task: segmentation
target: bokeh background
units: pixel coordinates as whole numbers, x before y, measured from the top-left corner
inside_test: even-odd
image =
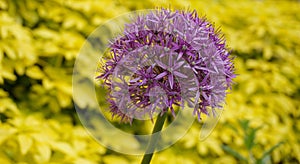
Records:
[[[74,105],[81,103],[72,100],[72,71],[75,59],[86,38],[98,26],[106,21],[126,12],[142,9],[148,9],[158,7],[169,7],[175,9],[196,9],[200,15],[205,15],[211,22],[215,22],[216,26],[221,28],[235,58],[234,62],[238,76],[231,92],[227,97],[225,110],[217,126],[209,138],[202,142],[198,141],[200,124],[196,122],[182,139],[170,148],[154,155],[153,163],[260,163],[300,163],[300,157],[300,11],[300,1],[228,0],[199,0],[195,1],[179,0],[170,1],[146,0],[139,1],[129,0],[102,0],[98,1],[68,0],[49,0],[45,1],[27,0],[0,0],[0,164],[19,163],[74,163],[83,164],[106,163],[110,164],[139,163],[142,156],[131,156],[116,153],[98,144],[84,129],[77,117]],[[144,126],[134,126],[132,131],[139,131]],[[151,129],[152,124],[145,127]]]

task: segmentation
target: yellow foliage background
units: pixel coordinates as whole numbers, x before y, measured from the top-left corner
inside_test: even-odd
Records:
[[[272,153],[271,161],[275,163],[300,163],[300,38],[300,1],[259,1],[245,0],[241,1],[233,0],[199,0],[195,1],[181,0],[168,1],[150,0],[137,1],[133,0],[103,0],[99,1],[61,0],[38,1],[32,0],[0,0],[0,153],[0,163],[73,163],[80,164],[107,163],[139,163],[141,156],[129,156],[116,153],[103,147],[90,137],[78,120],[73,104],[72,95],[72,71],[75,59],[87,36],[98,26],[106,21],[126,12],[142,9],[148,9],[158,7],[170,7],[176,9],[195,9],[222,29],[228,44],[233,50],[234,60],[237,74],[236,83],[227,98],[227,105],[219,123],[209,138],[203,142],[198,141],[200,127],[198,123],[194,124],[185,137],[168,149],[154,155],[153,163],[240,163],[237,159],[225,152],[221,146],[228,145],[242,154],[246,154],[247,150],[243,147],[243,137],[239,135],[238,120],[243,119],[250,120],[251,126],[256,127],[262,126],[257,135],[254,156],[259,157],[264,151],[281,141],[285,143]],[[237,127],[237,131],[229,127]]]

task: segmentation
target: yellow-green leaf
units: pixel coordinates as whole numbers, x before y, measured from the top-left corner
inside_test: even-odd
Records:
[[[48,162],[50,160],[51,154],[51,149],[49,145],[44,143],[38,143],[37,145],[36,143],[36,147],[35,145],[37,152],[38,150],[38,155],[35,155],[34,157],[37,162],[37,163],[41,163]]]
[[[44,74],[41,69],[37,66],[34,66],[27,68],[26,73],[26,75],[34,79],[42,79],[44,76]]]
[[[69,143],[61,142],[55,142],[51,143],[51,145],[53,148],[54,149],[62,152],[66,154],[67,155],[71,156],[75,156],[76,154],[76,153],[72,147],[71,147]]]
[[[32,145],[33,142],[31,137],[29,135],[25,134],[19,134],[21,135],[17,135],[19,136],[17,137],[20,148],[21,154],[24,155],[27,153]]]

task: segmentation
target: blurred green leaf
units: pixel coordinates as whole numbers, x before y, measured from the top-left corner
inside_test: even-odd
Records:
[[[244,139],[245,145],[248,150],[251,150],[255,144],[255,142],[256,132],[260,129],[262,128],[260,127],[256,128],[248,128],[248,129],[245,135]]]
[[[249,122],[251,121],[247,120],[239,120],[239,123],[242,128],[246,134],[247,131],[249,126]]]
[[[285,142],[280,142],[278,143],[263,153],[263,154],[257,161],[258,164],[263,164],[270,159],[271,153],[277,148]]]
[[[223,150],[228,153],[240,160],[240,161],[247,162],[247,158],[246,158],[240,154],[239,153],[228,146],[224,145],[222,145]]]

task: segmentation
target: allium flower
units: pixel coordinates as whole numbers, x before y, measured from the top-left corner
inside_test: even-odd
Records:
[[[198,17],[197,12],[173,11],[165,9],[159,9],[151,12],[145,15],[138,15],[130,24],[126,24],[123,35],[116,38],[109,44],[111,58],[107,59],[106,63],[102,66],[101,73],[97,78],[102,79],[110,91],[107,98],[110,104],[110,108],[113,116],[119,116],[124,121],[132,121],[133,117],[138,113],[148,114],[152,118],[153,114],[159,107],[162,113],[170,110],[175,117],[173,106],[181,106],[182,95],[186,94],[190,91],[195,93],[194,98],[187,100],[189,104],[197,103],[193,112],[200,120],[201,113],[208,114],[208,108],[214,109],[220,108],[225,99],[226,91],[231,86],[233,77],[235,77],[233,63],[223,37],[217,29],[203,17]],[[180,85],[179,80],[187,78],[187,73],[178,70],[183,68],[189,69],[194,77],[193,81],[186,80],[186,85]],[[117,74],[122,74],[126,68],[132,71],[129,82],[126,82],[126,78],[121,78],[117,82],[114,77],[121,77]],[[143,64],[141,65],[142,61],[135,61],[135,55],[143,56],[139,59],[151,60],[150,64]],[[152,94],[161,95],[158,93],[162,93],[160,98],[153,101],[151,99]],[[189,83],[195,83],[197,87],[189,88]],[[137,67],[127,68],[134,64]],[[188,92],[184,94],[184,89]],[[128,96],[124,96],[124,91]],[[129,106],[127,101],[131,101]]]

